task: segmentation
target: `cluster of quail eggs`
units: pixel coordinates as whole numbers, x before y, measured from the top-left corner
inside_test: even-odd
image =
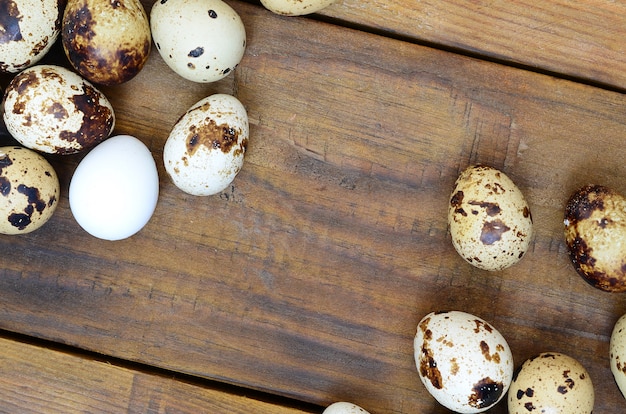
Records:
[[[159,189],[159,178],[152,154],[139,138],[126,135],[112,136],[115,126],[114,108],[98,87],[124,84],[136,76],[148,61],[153,41],[164,62],[178,75],[193,82],[204,83],[218,81],[234,71],[243,57],[246,45],[246,30],[238,13],[222,0],[160,0],[155,2],[149,17],[139,0],[13,0],[5,10],[0,41],[0,72],[13,75],[12,80],[2,95],[2,117],[6,130],[20,145],[0,149],[0,234],[24,234],[38,229],[50,219],[58,203],[60,183],[54,170],[43,154],[65,155],[86,153],[73,173],[69,188],[70,209],[78,224],[91,235],[105,240],[120,240],[134,235],[148,223],[156,207]],[[206,196],[222,192],[242,169],[249,136],[249,126],[245,107],[235,96],[216,93],[200,101],[184,112],[167,137],[163,155],[165,170],[178,188],[191,195]],[[313,13],[330,4],[333,0],[312,0],[304,1],[274,0],[263,3],[272,12],[292,16]],[[59,39],[71,70],[62,66],[38,64]]]
[[[587,414],[593,411],[595,393],[589,374],[580,362],[559,352],[545,352],[528,359],[515,369],[509,347],[505,339],[493,326],[476,316],[460,311],[447,311],[429,313],[419,322],[414,341],[414,357],[421,380],[428,392],[445,407],[458,413],[479,413],[487,410],[506,397],[509,414],[533,412]],[[509,177],[497,169],[486,165],[471,165],[460,173],[449,199],[448,226],[454,248],[468,264],[487,271],[499,271],[517,264],[527,253],[533,234],[532,214],[522,192]],[[564,218],[564,235],[574,269],[591,285],[606,292],[626,292],[626,198],[604,186],[586,185],[574,192],[566,204]],[[626,396],[626,314],[615,325],[611,338],[609,359],[613,375],[622,394]]]

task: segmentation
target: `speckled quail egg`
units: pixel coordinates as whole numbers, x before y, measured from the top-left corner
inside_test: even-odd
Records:
[[[11,235],[29,233],[43,226],[52,216],[57,206],[60,190],[60,185],[56,172],[50,164],[42,155],[26,148],[14,146],[0,147],[0,233]]]
[[[35,64],[48,52],[58,37],[61,29],[61,17],[65,3],[63,0],[3,0],[0,4],[0,72],[15,73]]]
[[[349,402],[335,402],[327,407],[322,414],[368,414],[370,413],[357,405]]]
[[[165,169],[177,187],[188,194],[200,196],[213,195],[223,190],[231,183],[242,168],[249,137],[249,127],[247,113],[242,103],[232,95],[224,94],[214,94],[199,101],[186,112],[174,126],[165,144],[163,153]]]
[[[622,315],[615,324],[610,339],[610,367],[616,383],[623,396],[626,396],[626,315]]]
[[[87,80],[96,84],[107,85],[117,85],[128,81],[136,76],[143,68],[149,56],[152,42],[148,18],[143,6],[139,0],[68,0],[62,23],[62,42],[65,53],[72,66]]]
[[[587,185],[574,192],[567,202],[564,221],[565,231],[565,240],[568,248],[571,261],[578,274],[594,287],[609,292],[626,292],[626,198],[609,188],[601,185]]]
[[[510,385],[514,369],[512,353],[504,337],[490,324],[484,320],[469,313],[458,311],[431,312],[419,322],[414,340],[414,357],[421,381],[432,396],[445,407],[459,413],[478,413],[488,410],[504,397]]]
[[[317,12],[334,3],[336,0],[261,0],[261,3],[269,10],[277,14],[289,16],[296,16],[309,14]]]
[[[38,65],[24,70],[13,78],[4,93],[3,108],[3,119],[10,134],[25,147],[47,153],[62,154],[72,154],[92,147],[106,139],[114,128],[115,120],[113,109],[106,97],[92,85],[75,73],[63,67],[51,65]]]
[[[453,245],[457,252],[469,263],[478,268],[491,271],[502,270],[520,261],[528,250],[533,234],[532,218],[529,206],[520,190],[510,178],[502,172],[490,166],[478,165],[466,168],[457,179],[449,202],[448,213],[448,223]]]
[[[508,414],[549,413],[586,414],[592,413],[594,405],[594,388],[590,377],[586,369],[576,359],[560,353],[545,352],[526,360],[516,372],[508,394]]]
[[[225,77],[237,67],[243,57],[246,44],[246,33],[244,25],[238,13],[222,0],[160,0],[153,4],[150,20],[152,35],[157,49],[164,61],[175,73],[188,80],[200,83],[214,82]]]

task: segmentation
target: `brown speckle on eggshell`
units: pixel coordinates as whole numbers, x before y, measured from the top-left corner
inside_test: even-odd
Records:
[[[517,370],[510,387],[508,395],[508,413],[513,414],[544,413],[591,414],[593,410],[595,395],[593,385],[590,377],[583,365],[573,358],[557,352],[544,352],[525,361]]]
[[[15,73],[35,64],[43,58],[55,42],[59,35],[61,27],[61,15],[65,4],[64,0],[2,0],[0,4],[0,72]]]
[[[448,214],[448,222],[453,244],[457,252],[469,263],[481,269],[492,271],[505,269],[518,262],[528,250],[533,233],[532,218],[529,206],[520,190],[506,174],[490,166],[477,165],[468,167],[459,175],[449,201]]]
[[[596,185],[587,185],[574,192],[567,202],[564,221],[565,229],[565,240],[568,248],[571,261],[578,274],[594,287],[609,292],[626,292],[626,198],[606,186]]]
[[[72,66],[85,78],[91,82],[102,85],[117,85],[128,81],[137,75],[144,67],[150,53],[152,41],[148,18],[143,6],[139,0],[69,0],[65,9],[62,25],[62,42],[64,50]]]
[[[430,394],[441,404],[451,410],[461,413],[479,413],[487,410],[503,398],[506,393],[513,375],[513,359],[511,351],[504,337],[491,325],[482,319],[468,313],[459,311],[431,312],[419,322],[414,340],[414,354],[416,366],[422,382]]]
[[[60,184],[56,173],[48,161],[39,154],[26,148],[13,146],[14,147],[0,147],[0,233],[12,235],[29,233],[39,228],[49,220],[56,209],[60,191]]]
[[[108,137],[114,128],[115,120],[113,109],[110,103],[103,94],[88,82],[73,72],[63,67],[51,65],[37,65],[23,71],[14,77],[4,93],[3,108],[3,119],[10,134],[25,147],[47,153],[62,154],[72,154],[91,148]]]

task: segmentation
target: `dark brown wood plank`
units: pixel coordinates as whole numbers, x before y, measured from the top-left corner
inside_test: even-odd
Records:
[[[626,193],[622,140],[626,132],[625,96],[608,91],[306,19],[280,17],[252,5],[233,1],[248,30],[248,47],[243,62],[230,78],[216,84],[196,85],[172,75],[155,52],[143,73],[125,85],[103,89],[119,115],[116,132],[138,135],[152,150],[161,174],[161,196],[153,219],[137,236],[118,242],[103,242],[86,235],[73,220],[68,207],[67,186],[79,157],[51,158],[61,177],[63,194],[55,217],[37,232],[17,237],[0,236],[0,328],[163,368],[236,384],[323,405],[349,399],[374,413],[446,412],[427,395],[414,368],[412,341],[418,320],[431,310],[456,309],[471,312],[493,323],[508,338],[517,363],[541,351],[560,351],[579,359],[589,370],[598,391],[597,412],[620,413],[623,402],[608,367],[608,342],[613,323],[626,311],[622,295],[603,294],[584,283],[569,264],[563,240],[563,208],[569,194],[580,185],[595,181]],[[455,253],[447,233],[446,212],[449,194],[460,169],[478,161],[503,169],[527,195],[537,227],[530,253],[515,268],[491,274],[470,267]],[[192,103],[213,92],[233,93],[247,106],[252,128],[245,166],[229,190],[208,199],[186,196],[172,185],[161,166],[162,147],[173,123]],[[506,412],[502,404],[492,412]]]
[[[340,0],[320,12],[326,16],[421,42],[431,43],[453,49],[590,81],[602,83],[623,90],[626,86],[626,47],[622,41],[626,24],[626,5],[620,2],[600,2],[589,0],[573,2],[562,0],[547,2],[537,2],[532,0],[494,1],[455,0],[449,1],[375,0],[371,1]]]
[[[31,344],[0,338],[0,399],[2,403],[1,411],[8,413],[81,413],[90,412],[167,413],[171,412],[192,414],[209,412],[287,414],[303,414],[309,411],[251,398],[241,394],[194,384],[167,377],[118,366],[108,363],[41,347]]]

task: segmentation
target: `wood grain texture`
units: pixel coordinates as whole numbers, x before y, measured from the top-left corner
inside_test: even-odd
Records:
[[[621,2],[588,0],[572,2],[565,0],[538,2],[531,0],[453,0],[449,1],[379,0],[368,1],[350,0],[339,0],[334,4],[320,12],[324,15],[346,22],[372,28],[392,35],[443,46],[467,53],[477,54],[494,59],[510,62],[541,70],[601,83],[623,90],[626,86],[626,45],[620,40],[625,36],[626,20],[626,5]]]
[[[245,57],[233,75],[215,84],[197,85],[176,77],[154,51],[144,71],[127,84],[103,89],[117,111],[116,133],[134,134],[151,148],[161,176],[161,192],[155,215],[141,233],[120,242],[105,242],[89,236],[78,227],[69,210],[66,190],[79,157],[50,157],[62,181],[62,197],[54,218],[40,230],[20,237],[0,236],[0,329],[22,333],[133,361],[324,405],[347,399],[375,413],[447,412],[426,393],[415,368],[412,342],[418,320],[432,310],[457,309],[473,313],[492,323],[508,339],[517,364],[542,351],[560,351],[580,360],[590,372],[598,394],[596,412],[621,414],[624,402],[612,378],[608,363],[608,343],[612,325],[626,310],[622,296],[599,292],[582,281],[569,263],[563,239],[563,209],[570,192],[590,182],[608,185],[626,194],[623,138],[626,133],[625,95],[307,19],[279,17],[257,6],[231,1],[246,25],[248,44]],[[532,210],[537,232],[530,251],[516,267],[492,274],[470,267],[454,251],[447,231],[446,212],[452,186],[461,168],[480,161],[504,170],[524,192]],[[187,196],[174,187],[161,166],[162,147],[173,124],[190,105],[213,92],[233,93],[246,105],[251,123],[251,136],[244,167],[230,188],[217,196],[202,198]],[[501,403],[491,413],[507,412]]]
[[[307,411],[258,400],[237,394],[191,384],[174,378],[155,375],[29,344],[2,338],[0,342],[0,413],[47,414],[96,413],[100,412],[119,413],[125,412],[132,413],[230,413],[303,414]]]

